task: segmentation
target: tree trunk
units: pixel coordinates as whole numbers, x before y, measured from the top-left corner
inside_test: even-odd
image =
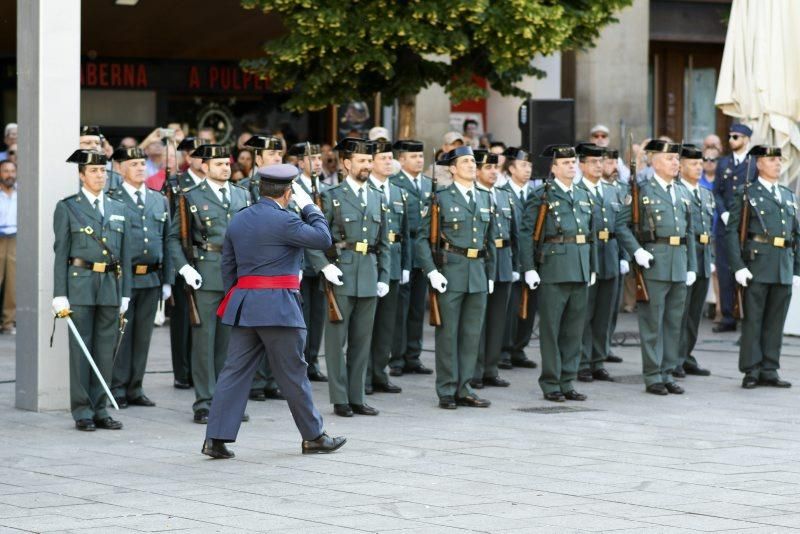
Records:
[[[413,139],[416,135],[415,131],[416,117],[416,95],[401,95],[398,99],[399,108],[398,113],[398,139]]]

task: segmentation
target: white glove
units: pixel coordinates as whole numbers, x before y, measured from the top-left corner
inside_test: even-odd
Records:
[[[427,274],[427,278],[428,277],[433,288],[437,290],[440,293],[444,293],[447,288],[447,279],[437,270],[433,270]]]
[[[378,282],[377,285],[377,296],[380,298],[384,297],[389,291],[389,285],[383,282]]]
[[[711,274],[714,274],[716,271],[717,270],[715,265],[712,261],[712,263],[710,263],[710,270]]]
[[[401,275],[400,285],[404,285],[410,282],[410,271],[408,270],[402,270]]]
[[[720,215],[720,217],[724,225],[725,224],[727,227],[727,223],[730,215],[729,212],[726,211]]]
[[[800,276],[798,276],[794,275],[792,278],[792,285],[794,289],[796,289],[800,288]]]
[[[337,286],[343,285],[343,281],[340,279],[343,275],[342,271],[334,264],[327,264],[321,271],[325,278],[331,283]]]
[[[302,283],[303,277],[303,272],[301,269],[299,272],[298,279],[299,277],[299,282]]]
[[[119,310],[120,315],[124,315],[128,309],[130,301],[130,297],[122,297],[121,302],[121,304]]]
[[[588,286],[592,286],[595,285],[596,281],[596,274],[595,272],[591,272],[590,275],[590,280],[588,284]]]
[[[67,297],[59,296],[61,297],[55,297],[52,301],[52,310],[56,315],[63,310],[70,310],[70,305]]]
[[[689,287],[693,285],[696,281],[696,273],[692,271],[687,271],[686,285]]]
[[[535,290],[540,284],[541,280],[538,274],[535,270],[530,270],[525,272],[524,277],[525,275],[525,282],[531,290]]]
[[[493,294],[494,290],[494,280],[488,280],[488,294]]]
[[[748,281],[752,279],[753,275],[749,269],[745,267],[735,272],[734,276],[736,281],[743,287],[747,287]],[[793,284],[794,282],[794,276],[793,278]]]
[[[186,264],[179,270],[179,274],[185,279],[186,283],[195,289],[195,290],[200,288],[202,284],[202,278],[198,271],[197,271],[190,265]]]
[[[634,257],[637,264],[646,269],[650,268],[650,263],[654,258],[652,254],[642,248],[635,250]]]
[[[512,274],[512,283],[514,283],[520,280],[520,273],[515,271],[513,271]]]
[[[619,262],[619,270],[621,275],[624,275],[630,272],[630,265],[628,261],[627,260],[621,259]]]
[[[300,185],[295,182],[292,184],[293,200],[302,211],[307,205],[314,204],[310,196]]]
[[[166,301],[167,300],[172,296],[172,289],[171,285],[167,284],[163,284],[162,287],[162,300]]]

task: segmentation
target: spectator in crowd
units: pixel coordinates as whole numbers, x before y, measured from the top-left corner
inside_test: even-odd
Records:
[[[13,162],[16,166],[17,162],[17,143],[15,142],[9,146],[6,152],[7,154],[7,160]],[[1,158],[0,158],[1,161],[3,159]]]
[[[710,134],[706,136],[703,142],[703,149],[710,148],[715,148],[718,152],[718,154],[721,154],[723,150],[721,141],[720,137],[715,134]]]
[[[245,171],[241,164],[239,164],[237,159],[237,163],[231,164],[231,174],[230,181],[236,183],[250,175]],[[247,153],[247,151],[242,151],[239,156],[243,153]]]
[[[252,151],[247,149],[243,149],[239,151],[236,162],[240,171],[243,175],[243,177],[248,177],[253,174],[254,166],[254,155]]]
[[[206,144],[217,144],[217,138],[215,130],[211,127],[203,127],[198,129],[196,137],[202,140]]]
[[[119,144],[119,147],[124,148],[133,148],[138,145],[138,141],[133,137],[128,136],[123,138],[122,139]]]
[[[92,125],[84,125],[80,127],[79,142],[79,147],[82,149],[97,151],[102,151],[102,135],[99,127]]]
[[[16,123],[7,123],[4,129],[4,145],[7,149],[1,152],[0,153],[0,160],[4,160],[8,159],[8,147],[17,143],[18,127]]]
[[[144,150],[147,157],[145,164],[146,168],[146,173],[148,177],[155,175],[165,168],[166,158],[166,152],[164,143],[160,139],[149,142],[145,147]]]
[[[596,124],[590,131],[590,141],[599,146],[604,148],[608,148],[610,144],[610,131],[608,127],[602,124]],[[618,180],[624,183],[627,183],[630,177],[630,171],[621,158],[617,158],[617,162]]]
[[[478,148],[479,143],[478,136],[478,123],[475,119],[464,119],[462,130],[463,131],[462,136],[464,145],[472,147],[473,149]]]
[[[237,139],[237,150],[240,151],[248,149],[245,144],[253,135],[250,131],[245,131],[240,134]]]
[[[0,284],[3,293],[2,312],[0,319],[0,333],[7,334],[15,334],[16,308],[15,290],[16,262],[17,203],[16,180],[16,164],[8,160],[1,160],[0,165]]]
[[[478,142],[479,148],[489,150],[491,147],[491,138],[490,134],[482,134],[479,138]]]
[[[324,153],[323,158],[322,181],[329,185],[334,185],[338,184],[337,166],[338,162],[336,156],[331,150],[326,153]],[[326,146],[330,148],[330,144]]]
[[[715,147],[706,147],[703,151],[703,157],[702,161],[703,171],[700,180],[700,185],[710,190],[713,190],[713,183],[715,178],[718,160],[721,151]]]

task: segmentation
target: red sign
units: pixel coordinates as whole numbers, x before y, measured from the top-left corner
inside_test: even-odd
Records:
[[[148,81],[147,70],[144,64],[118,63],[104,63],[82,63],[81,68],[81,78],[80,82],[82,87],[117,88],[148,88]]]

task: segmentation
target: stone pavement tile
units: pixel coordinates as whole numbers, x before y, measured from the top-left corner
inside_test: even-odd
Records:
[[[305,518],[309,511],[309,502],[296,501],[285,498],[265,496],[240,492],[233,494],[228,492],[224,493],[204,495],[193,497],[200,506],[207,503],[216,504],[234,510],[256,512],[261,513],[266,511],[271,512],[279,510],[281,515],[289,517]],[[328,506],[324,503],[314,502],[313,506],[314,514],[318,517],[323,517],[340,514],[342,510],[338,507]]]
[[[793,513],[789,514],[779,515],[761,517],[755,520],[753,520],[766,525],[775,525],[783,527],[800,528],[800,513]]]
[[[596,514],[605,516],[629,519],[634,519],[666,515],[671,513],[680,514],[680,511],[673,511],[666,508],[651,506],[644,506],[615,502],[598,502],[594,502],[578,505],[563,506],[547,509],[553,515],[566,515],[570,513]]]
[[[761,518],[750,521],[739,520],[695,514],[673,515],[666,516],[656,516],[645,519],[648,523],[707,532],[712,532],[724,530],[743,529],[765,526],[765,522]]]
[[[76,530],[63,531],[72,534],[140,534],[142,531],[131,528],[109,525],[105,525],[100,527],[94,528],[86,527]],[[49,534],[59,534],[60,531],[56,531]]]
[[[421,528],[427,525],[431,530],[435,530],[436,526],[429,523],[439,518],[430,518],[422,520],[417,520],[405,519],[397,517],[371,514],[356,514],[352,515],[341,515],[319,519],[316,520],[328,525],[374,532],[407,528]]]
[[[305,528],[311,528],[321,525],[317,517],[310,517],[314,514],[309,505],[307,511],[308,519],[303,519],[284,516],[282,510],[277,508],[271,510],[279,513],[272,514],[260,512],[244,511],[234,516],[219,517],[203,519],[208,524],[212,524],[216,526],[248,529],[261,532]]]
[[[60,530],[81,529],[85,527],[89,527],[96,526],[96,522],[74,518],[71,518],[53,513],[48,514],[22,517],[14,517],[0,518],[0,528],[5,527],[15,528],[26,531],[39,532],[46,532]]]
[[[445,516],[424,519],[427,522],[436,525],[441,525],[459,528],[467,530],[489,531],[491,532],[531,526],[531,523],[538,524],[543,524],[537,521],[533,521],[529,518],[521,519],[493,516],[475,513]]]
[[[43,492],[53,493],[78,498],[87,498],[89,501],[93,495],[106,494],[110,494],[130,491],[125,488],[120,488],[104,484],[71,479],[61,479],[60,483],[38,486],[35,488]]]
[[[101,519],[132,516],[137,516],[142,514],[142,510],[134,508],[125,507],[101,503],[92,503],[77,505],[53,507],[49,509],[52,512],[61,515],[79,519]]]
[[[379,531],[379,534],[385,533],[390,534],[462,534],[477,532],[478,531],[447,527],[439,525],[434,527],[430,525],[416,528],[404,528],[397,530],[392,529]]]
[[[754,520],[763,517],[767,517],[792,513],[785,510],[781,510],[779,505],[776,507],[763,507],[721,502],[705,502],[701,503],[668,506],[668,508],[678,513],[686,513],[711,516],[731,519]]]
[[[698,502],[698,498],[694,496],[684,495],[672,493],[658,493],[650,491],[625,491],[627,492],[609,493],[594,496],[596,500],[629,504],[644,506],[661,507],[665,507],[671,505],[688,504]]]
[[[479,514],[503,518],[518,519],[529,519],[557,515],[564,515],[568,513],[559,507],[546,507],[514,502],[500,502],[496,503],[461,506],[450,508],[466,514]],[[513,495],[509,495],[509,499],[513,499]]]
[[[577,496],[585,496],[606,493],[618,492],[624,489],[616,486],[588,483],[553,480],[554,479],[544,480],[541,479],[528,487],[535,489],[555,493]]]
[[[330,489],[320,489],[310,488],[304,493],[299,495],[285,496],[285,500],[298,503],[311,502],[322,504],[331,507],[343,507],[364,506],[388,504],[394,503],[398,500],[396,497],[390,498],[358,494]]]
[[[525,491],[511,494],[504,500],[518,503],[529,504],[541,507],[552,507],[574,505],[579,505],[594,502],[594,500],[583,497],[538,491]]]
[[[144,515],[103,520],[107,524],[113,526],[129,528],[145,532],[157,532],[173,530],[185,530],[190,531],[195,528],[200,528],[208,526],[208,522],[162,514],[148,514]]]
[[[8,504],[24,508],[43,508],[83,504],[88,504],[89,501],[59,494],[43,492],[35,492],[31,493],[9,494],[0,496],[0,503]]]
[[[618,530],[628,528],[646,528],[649,524],[645,522],[605,516],[586,514],[578,514],[572,513],[568,515],[543,517],[535,519],[537,522],[554,527],[578,529],[582,531],[593,532],[599,532],[611,530]]]
[[[739,482],[723,483],[722,486],[729,489],[734,489],[759,493],[766,493],[772,495],[796,495],[800,494],[800,484],[770,480],[762,480],[751,480]]]
[[[396,501],[386,503],[365,505],[347,506],[347,510],[359,513],[388,516],[406,519],[421,519],[453,514],[453,508],[448,508],[409,502]],[[463,508],[455,508],[460,511]],[[480,506],[490,506],[488,505],[477,505]]]
[[[402,496],[403,500],[423,504],[428,504],[434,506],[440,506],[444,507],[466,505],[496,502],[500,502],[507,499],[499,497],[485,496],[480,494],[472,495],[465,495],[422,489],[415,489]]]
[[[355,531],[362,532],[368,532],[364,530],[330,525],[315,524],[310,527],[304,527],[280,529],[267,531],[268,532],[272,532],[284,534],[351,534]]]

